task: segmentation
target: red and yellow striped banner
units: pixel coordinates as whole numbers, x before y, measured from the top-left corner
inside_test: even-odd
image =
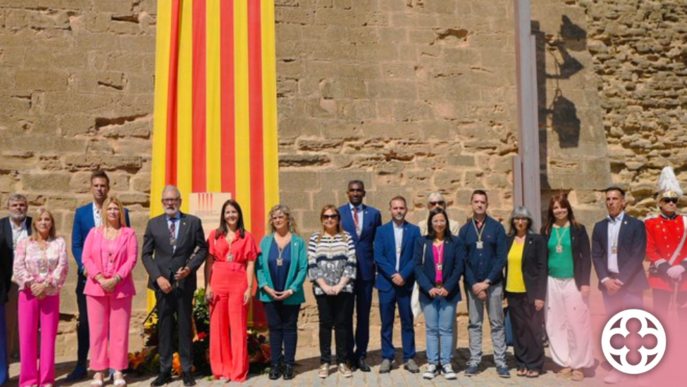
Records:
[[[264,235],[267,211],[279,201],[274,18],[274,0],[158,0],[154,128],[151,197],[151,215],[155,216],[163,212],[158,196],[166,184],[177,185],[185,199],[192,192],[230,192],[242,206],[246,228],[258,239]],[[254,320],[259,323],[265,320],[256,314]],[[188,203],[184,203],[181,210],[186,212]]]

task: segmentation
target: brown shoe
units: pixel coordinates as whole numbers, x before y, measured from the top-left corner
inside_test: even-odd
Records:
[[[573,370],[571,367],[568,367],[561,369],[557,374],[558,377],[562,377],[567,378],[571,376],[572,374]]]
[[[584,373],[579,369],[575,369],[577,370],[573,370],[572,373],[571,380],[573,381],[580,382],[584,380]]]

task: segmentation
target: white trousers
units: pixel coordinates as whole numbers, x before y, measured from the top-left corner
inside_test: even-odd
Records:
[[[570,367],[574,369],[587,368],[594,365],[593,348],[593,339],[591,331],[591,325],[589,305],[589,300],[583,298],[575,283],[574,278],[563,279],[548,277],[548,282],[545,318],[550,350],[552,359],[555,363],[563,367]]]

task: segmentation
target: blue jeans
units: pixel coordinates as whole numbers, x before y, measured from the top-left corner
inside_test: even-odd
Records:
[[[450,364],[453,353],[453,326],[456,316],[456,310],[457,302],[449,302],[443,297],[437,297],[427,303],[423,302],[421,304],[426,323],[426,333],[427,359],[430,364],[439,365]]]

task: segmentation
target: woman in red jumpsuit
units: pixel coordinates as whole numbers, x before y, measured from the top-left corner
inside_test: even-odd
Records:
[[[254,275],[254,263],[259,251],[253,236],[245,230],[241,207],[235,200],[228,200],[223,204],[219,227],[211,232],[208,241],[210,255],[206,265],[206,296],[210,305],[210,358],[212,371],[215,378],[226,381],[242,382],[246,380],[249,368],[247,348],[247,317],[249,304],[251,300]]]

